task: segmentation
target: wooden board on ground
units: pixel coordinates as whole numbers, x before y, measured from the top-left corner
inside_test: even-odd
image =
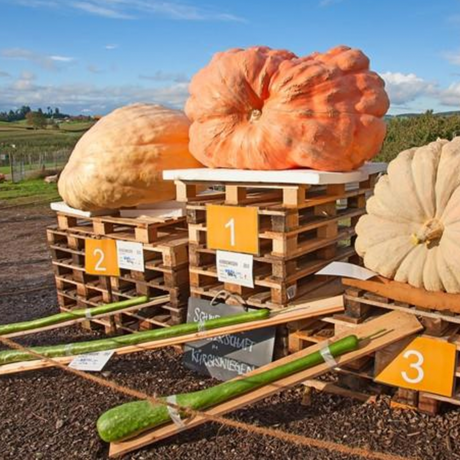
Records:
[[[191,342],[213,337],[230,334],[283,324],[308,318],[332,314],[343,310],[343,300],[342,295],[330,298],[298,305],[291,310],[277,312],[269,318],[265,320],[254,321],[222,328],[154,341],[132,346],[127,346],[120,348],[114,350],[116,354],[124,354],[150,350],[157,348],[182,344],[186,342]],[[53,362],[66,364],[73,360],[75,356],[65,356],[67,357],[54,358],[52,362],[44,360],[38,360],[7,364],[0,366],[0,375],[3,375],[45,368],[54,366]],[[112,339],[116,342],[116,336]]]
[[[460,313],[460,295],[456,294],[450,294],[442,292],[431,292],[420,288],[416,288],[405,283],[402,283],[379,276],[365,281],[345,277],[342,281],[344,285],[354,287],[375,293],[375,294],[401,302],[432,310],[447,311]]]
[[[110,457],[118,457],[127,453],[199,425],[207,421],[205,414],[222,415],[253,403],[290,387],[301,383],[305,380],[314,378],[331,370],[328,364],[324,363],[317,366],[295,374],[267,385],[214,407],[205,412],[203,416],[198,416],[185,421],[185,426],[181,429],[172,423],[163,426],[129,440],[111,444],[109,453]],[[359,337],[365,337],[383,329],[387,329],[387,333],[365,343],[357,350],[337,358],[338,365],[344,365],[423,329],[423,327],[413,315],[397,312],[391,312],[367,323],[357,326],[353,332]],[[317,344],[260,368],[247,375],[254,375],[302,357],[321,349],[322,344]],[[336,340],[349,334],[340,334],[332,339]]]

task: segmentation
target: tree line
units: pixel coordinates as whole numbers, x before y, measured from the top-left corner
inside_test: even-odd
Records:
[[[415,116],[405,117],[401,116],[392,118],[387,121],[387,134],[381,151],[376,158],[377,161],[389,162],[394,158],[402,151],[410,148],[424,145],[437,140],[439,138],[451,140],[455,137],[460,135],[460,114],[456,113],[449,115],[434,114],[432,110],[423,114]]]

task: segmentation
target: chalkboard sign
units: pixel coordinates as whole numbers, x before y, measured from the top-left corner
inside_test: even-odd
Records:
[[[275,336],[275,326],[251,331],[211,338],[200,341],[184,344],[184,362],[187,367],[197,372],[223,381],[231,379],[251,371],[272,361]],[[190,297],[188,307],[187,322],[197,322],[230,315],[244,313],[243,307],[216,303],[212,304],[208,301]]]

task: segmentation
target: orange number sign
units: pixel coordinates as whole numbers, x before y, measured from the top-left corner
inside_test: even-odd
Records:
[[[118,264],[116,243],[114,240],[104,239],[97,240],[95,239],[87,239],[85,242],[85,269],[88,274],[111,276],[119,276],[120,272]]]
[[[452,396],[456,358],[456,347],[454,344],[426,337],[417,337],[385,368],[375,378],[376,381],[405,388],[428,392],[445,396]]]
[[[207,244],[208,248],[212,249],[244,253],[255,254],[259,254],[258,223],[258,209],[255,207],[246,207],[215,205],[207,205]]]

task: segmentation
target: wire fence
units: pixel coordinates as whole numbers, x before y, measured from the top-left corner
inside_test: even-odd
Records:
[[[12,182],[16,183],[28,178],[40,177],[54,173],[63,169],[69,158],[72,150],[71,148],[61,148],[63,149],[47,152],[23,152],[19,151],[0,154],[0,173],[10,177]]]

